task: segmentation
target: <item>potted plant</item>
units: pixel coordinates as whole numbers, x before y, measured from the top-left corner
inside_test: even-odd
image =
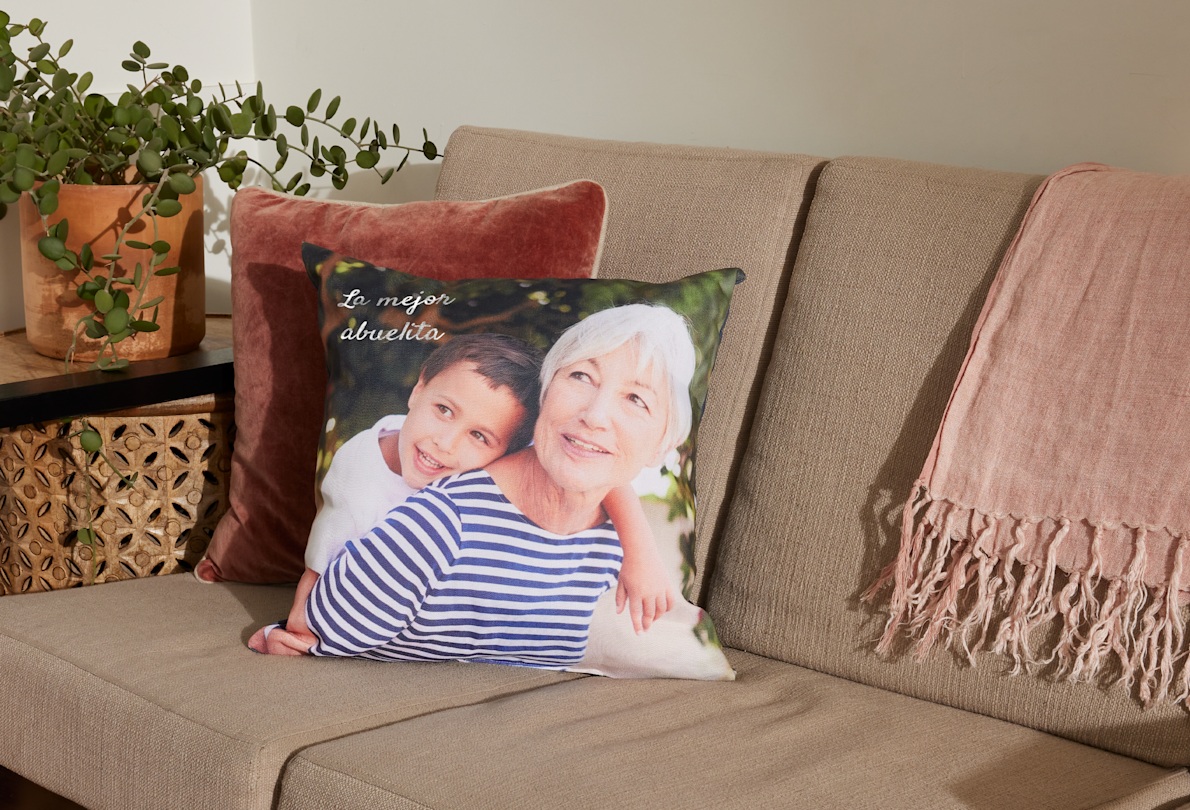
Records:
[[[336,189],[346,185],[351,167],[375,171],[385,183],[414,151],[434,160],[438,150],[423,128],[420,147],[405,146],[395,125],[389,130],[370,118],[333,121],[341,104],[338,96],[322,104],[322,91],[315,89],[304,106],[289,106],[281,113],[265,97],[260,84],[249,92],[238,84],[204,97],[204,88],[183,66],[154,60],[149,46],[137,41],[123,64],[133,82],[115,99],[90,91],[92,73],[74,73],[63,64],[73,45],[70,39],[55,47],[42,38],[47,24],[38,18],[16,25],[0,10],[0,218],[13,203],[21,204],[27,333],[34,349],[52,356],[92,360],[99,369],[123,368],[130,358],[165,356],[195,347],[205,330],[202,229],[202,174],[211,169],[234,190],[252,166],[278,190],[304,196],[311,188],[310,177],[328,176]],[[272,144],[277,158],[266,161],[237,146],[255,142]],[[382,171],[378,164],[385,149],[404,152],[399,165]],[[336,143],[323,143],[318,127],[335,138]],[[295,155],[301,162],[296,172],[285,167]]]

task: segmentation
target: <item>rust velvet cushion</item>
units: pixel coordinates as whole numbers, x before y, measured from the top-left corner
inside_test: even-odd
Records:
[[[296,581],[304,569],[304,550],[315,511],[315,467],[326,386],[325,353],[320,337],[316,293],[302,264],[301,245],[305,240],[412,274],[445,280],[481,277],[592,277],[596,270],[603,242],[607,195],[597,182],[583,180],[551,188],[484,201],[434,201],[379,205],[304,199],[255,188],[238,191],[231,211],[233,341],[235,360],[235,406],[237,431],[231,465],[229,505],[196,572],[200,580],[275,583]]]

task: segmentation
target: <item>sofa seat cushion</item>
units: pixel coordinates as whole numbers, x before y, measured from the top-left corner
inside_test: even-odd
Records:
[[[1180,769],[1164,769],[1008,723],[930,703],[734,650],[729,656],[740,677],[735,683],[696,683],[667,680],[624,682],[589,677],[418,717],[306,749],[291,761],[281,782],[280,810],[344,809],[625,807],[938,808],[973,807],[992,809],[1155,808],[1190,795],[1190,774]]]
[[[284,761],[305,746],[411,717],[577,676],[486,664],[407,664],[255,655],[241,643],[256,628],[287,613],[293,588],[226,584],[207,585],[187,576],[170,576],[0,599],[0,670],[15,676],[0,691],[0,764],[91,808],[270,808]]]

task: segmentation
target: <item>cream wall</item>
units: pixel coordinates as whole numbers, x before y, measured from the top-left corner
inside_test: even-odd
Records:
[[[4,3],[17,19],[39,9],[55,30],[78,36],[97,30],[121,43],[105,58],[115,65],[137,37],[206,80],[262,80],[274,104],[302,103],[315,86],[343,97],[342,113],[395,121],[411,133],[425,126],[442,146],[453,127],[466,123],[598,137],[803,152],[829,156],[856,153],[1045,173],[1077,161],[1094,160],[1149,171],[1190,172],[1190,6],[1186,0],[642,0],[446,0],[380,3],[369,0],[211,0],[197,16],[162,5],[150,17],[132,2],[105,2],[102,20],[88,1]],[[383,189],[363,178],[338,196],[390,202],[432,195],[436,167],[414,164]],[[216,201],[209,270],[212,310],[226,309],[225,204]],[[0,253],[0,327],[15,293],[11,255]],[[80,65],[86,55],[81,39],[75,50]]]
[[[316,81],[345,95],[343,106],[429,128],[440,137],[462,122],[582,135],[807,152],[829,156],[855,152],[1043,173],[1080,160],[1100,160],[1144,170],[1190,171],[1190,4],[1184,0],[645,0],[602,0],[593,4],[555,0],[437,0],[431,3],[292,0],[254,0],[256,68],[268,87],[302,90]]]

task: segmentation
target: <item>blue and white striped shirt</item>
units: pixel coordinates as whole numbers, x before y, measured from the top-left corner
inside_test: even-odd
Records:
[[[573,535],[556,535],[537,526],[511,504],[486,471],[477,470],[435,481],[389,512],[384,522],[358,541],[351,541],[320,577],[307,604],[307,623],[320,642],[310,649],[314,655],[363,657],[380,660],[428,660],[461,659],[559,669],[577,664],[585,653],[593,610],[599,595],[616,584],[623,555],[611,522]]]

